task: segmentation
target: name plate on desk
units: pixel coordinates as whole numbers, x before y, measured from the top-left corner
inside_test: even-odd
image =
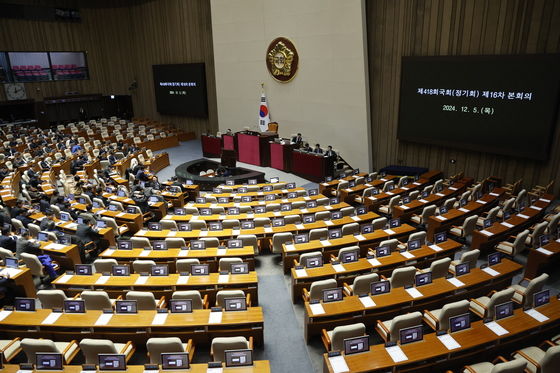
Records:
[[[287,244],[286,246],[285,244],[286,250],[287,251],[295,251],[296,249],[295,245],[291,244]]]
[[[350,370],[344,358],[344,355],[340,355],[338,356],[330,357],[328,358],[331,366],[334,373],[341,373],[350,372]]]
[[[296,229],[300,230],[305,228],[306,227],[302,224],[297,224],[295,225]]]
[[[454,277],[450,277],[452,278],[448,278],[447,281],[456,287],[461,287],[465,285],[463,282],[458,279]]]
[[[437,215],[439,216],[435,216],[435,219],[437,219],[441,221],[443,221],[447,220],[447,218],[441,215]]]
[[[522,214],[518,214],[515,216],[517,216],[524,219],[529,219],[530,217],[526,215]]]
[[[334,207],[331,207],[333,206],[327,205],[323,207],[326,208],[324,209],[330,210]]]
[[[551,200],[543,198],[539,198],[539,200],[547,203],[551,202]]]
[[[367,240],[366,239],[366,237],[361,234],[357,235],[354,237],[359,241]]]
[[[538,211],[543,210],[541,209],[543,208],[539,207],[533,205],[529,207],[532,209],[534,209]]]
[[[553,252],[548,250],[541,247],[537,248],[536,251],[538,251],[546,255],[552,255],[553,253]]]
[[[240,230],[238,229],[232,229],[231,233],[232,233],[233,236],[237,236],[240,235]]]
[[[385,229],[383,230],[386,234],[391,235],[393,235],[397,233],[394,230],[390,229]]]
[[[177,231],[171,231],[167,233],[167,237],[175,237],[177,233]]]
[[[305,269],[296,269],[295,272],[296,276],[299,277],[307,277],[308,275]]]
[[[12,313],[14,311],[2,310],[0,312],[0,321],[2,321]]]
[[[225,256],[227,253],[227,249],[217,249],[217,256]]]
[[[482,204],[486,204],[487,202],[482,200],[478,200],[475,202]]]
[[[107,314],[103,313],[105,314],[101,314],[97,320],[96,319],[95,325],[107,325],[110,321],[113,316],[112,312]]]
[[[274,230],[270,227],[265,227],[264,230],[265,233],[272,233],[273,231]]]
[[[218,283],[227,283],[229,280],[229,274],[227,274],[221,275],[221,273],[218,277]]]
[[[331,221],[329,220],[326,220],[325,223],[327,226],[331,226],[335,224]]]
[[[466,213],[470,212],[470,210],[463,208],[459,208],[458,210],[463,212]]]
[[[454,187],[449,187],[450,190],[455,191],[459,189]]]
[[[152,321],[152,325],[161,325],[165,324],[168,314],[166,313],[157,313],[154,317]]]
[[[499,196],[499,194],[497,193],[492,192],[490,193],[489,194],[489,195],[494,196]]]
[[[320,243],[324,246],[331,246],[331,244],[329,240],[320,240]]]
[[[436,193],[436,195],[442,197],[446,195],[442,193]]]
[[[508,228],[510,228],[514,227],[514,225],[506,222],[504,222],[500,223],[500,224]]]
[[[399,206],[403,209],[405,209],[405,210],[410,208],[411,207],[404,205]]]
[[[208,231],[200,231],[199,233],[199,237],[204,237],[208,235]]]
[[[416,257],[411,253],[407,251],[402,251],[404,252],[400,252],[401,255],[408,259],[411,259]]]
[[[184,285],[188,283],[189,279],[190,276],[179,276],[177,280],[177,285]]]
[[[65,246],[65,245],[60,244],[56,243],[52,243],[46,246],[45,245],[45,249],[54,250],[60,250],[66,247]]]
[[[431,245],[430,244],[429,248],[437,252],[442,251],[443,249],[437,245],[435,244]]]
[[[428,203],[430,202],[424,199],[421,199],[418,201],[424,204]]]
[[[315,304],[310,304],[310,309],[313,315],[318,315],[326,313],[321,303],[317,303]]]
[[[380,261],[379,263],[379,260],[375,258],[370,258],[372,259],[367,259],[368,262],[373,266],[380,266],[382,265]]]
[[[146,234],[148,232],[145,230],[140,230],[136,233],[138,236],[142,236]]]
[[[358,216],[352,216],[351,219],[357,222],[362,220],[361,219],[359,216]]]

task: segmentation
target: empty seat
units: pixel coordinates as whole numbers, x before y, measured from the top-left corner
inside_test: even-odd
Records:
[[[243,290],[221,290],[216,293],[216,306],[219,307],[225,307],[225,302],[224,300],[228,298],[246,298],[247,305],[249,308],[250,304],[250,294],[245,294]]]
[[[69,342],[54,342],[49,339],[41,339],[25,338],[21,340],[21,346],[27,358],[27,363],[35,363],[36,359],[36,353],[41,352],[45,352],[61,353],[63,356],[63,364],[69,364],[79,351],[79,346],[76,340],[73,340]]]
[[[536,372],[541,373],[553,373],[557,372],[560,365],[560,345],[553,345],[546,350],[546,351],[539,347],[533,346],[521,349],[513,353],[512,355],[515,359],[519,359],[527,362],[527,370],[532,373]]]
[[[183,248],[187,247],[187,245],[184,239],[179,237],[172,237],[168,238],[165,238],[166,247],[169,249],[172,248]]]
[[[62,309],[64,305],[64,300],[68,299],[66,295],[63,290],[58,289],[53,290],[40,290],[37,292],[37,296],[40,302],[43,309],[50,309],[57,308]]]
[[[153,293],[146,291],[128,291],[126,294],[126,300],[135,300],[137,303],[137,310],[154,310],[157,308],[161,308],[165,306],[165,298],[163,297],[156,301]]]
[[[326,228],[318,228],[314,229],[311,229],[309,233],[309,239],[310,241],[315,240],[327,240],[328,238],[328,229]]]
[[[322,300],[323,290],[329,289],[337,287],[337,281],[334,279],[325,279],[327,280],[314,281],[310,286],[309,292],[305,287],[303,290],[303,297],[304,301],[309,301]]]
[[[447,257],[437,260],[433,261],[430,266],[429,269],[420,270],[420,272],[431,272],[432,274],[432,279],[434,279],[444,277],[448,274],[450,265],[451,263],[451,259]]]
[[[240,258],[220,258],[219,261],[219,271],[226,271],[230,272],[231,270],[231,266],[232,264],[243,263],[243,260]]]
[[[500,356],[492,362],[482,362],[470,365],[464,367],[463,373],[524,373],[527,365],[527,362],[520,359],[516,359],[509,361]]]
[[[252,349],[252,337],[248,340],[244,337],[241,336],[237,337],[218,337],[213,339],[211,345],[211,353],[213,361],[225,361],[225,357],[224,352],[227,350]]]
[[[107,292],[100,290],[85,290],[80,293],[80,298],[84,300],[86,310],[97,310],[112,309],[115,300],[109,298]]]
[[[463,223],[461,227],[453,225],[449,232],[453,235],[465,239],[472,234],[476,226],[477,218],[478,220],[478,215],[474,215],[466,218]]]
[[[495,246],[496,251],[503,253],[512,257],[525,251],[526,247],[526,241],[529,235],[529,230],[525,230],[517,234],[513,242],[507,241],[502,241]]]
[[[116,259],[95,259],[93,263],[93,270],[97,273],[108,273],[112,272],[112,267],[116,265],[118,265],[118,263]]]
[[[371,283],[379,280],[379,277],[377,273],[370,273],[368,274],[360,275],[355,277],[351,285],[344,283],[344,288],[348,296],[349,295],[354,295],[369,294],[371,289]]]
[[[447,331],[450,327],[449,322],[449,318],[452,317],[468,313],[470,304],[468,300],[462,300],[455,302],[446,304],[442,308],[429,311],[427,310],[424,311],[424,319],[431,328],[436,331]]]
[[[533,295],[538,292],[542,290],[549,276],[548,274],[544,273],[539,276],[533,279],[529,280],[524,278],[517,284],[510,286],[514,291],[512,299],[517,303],[522,305],[524,307],[533,307],[533,303],[534,299]],[[528,282],[526,286],[521,285],[528,280]]]
[[[431,216],[435,215],[436,211],[436,205],[431,205],[423,208],[422,213],[419,215],[412,215],[411,217],[411,221],[417,224],[423,225],[427,224],[428,218]]]
[[[138,259],[133,261],[132,265],[134,273],[143,273],[141,272],[147,273],[145,272],[149,273],[151,272],[151,268],[156,265],[155,261],[151,260],[138,260]]]
[[[278,254],[278,253],[282,253],[283,251],[282,245],[287,242],[293,242],[293,234],[290,232],[286,232],[284,233],[275,233],[272,238],[272,252]]]
[[[196,264],[200,264],[200,263],[199,259],[195,258],[191,258],[193,259],[178,259],[176,262],[176,269],[178,273],[186,272],[190,273],[191,271],[191,265]]]
[[[340,351],[344,350],[344,340],[346,339],[363,336],[365,335],[366,329],[365,325],[362,323],[353,324],[335,327],[333,330],[327,331],[324,329],[322,329],[322,340],[326,350],[329,351]]]
[[[454,274],[455,274],[455,267],[460,264],[467,263],[469,263],[469,268],[476,268],[476,264],[478,259],[480,255],[480,250],[476,249],[473,249],[462,253],[460,259],[457,261],[451,261],[449,271]]]
[[[203,298],[198,290],[188,290],[186,291],[175,291],[172,295],[172,299],[184,299],[191,300],[192,309],[202,309],[208,307],[208,303],[207,294]]]
[[[399,331],[402,329],[417,326],[422,324],[422,314],[417,311],[415,312],[397,316],[391,320],[386,321],[382,321],[378,320],[375,329],[379,334],[385,342],[397,342],[399,339]]]
[[[413,285],[415,280],[416,270],[415,266],[409,266],[407,267],[397,268],[393,271],[391,276],[389,279],[392,288],[399,287],[403,287],[409,285]]]
[[[124,354],[127,362],[131,358],[135,350],[134,344],[130,341],[126,343],[114,343],[113,341],[105,339],[97,339],[85,338],[80,341],[79,346],[85,358],[85,364],[98,364],[98,354]]]
[[[390,198],[388,205],[381,205],[378,210],[379,212],[384,214],[387,215],[391,215],[393,212],[393,208],[398,205],[401,199],[401,196],[397,195]]]
[[[193,356],[194,348],[191,340],[189,338],[188,343],[184,343],[177,337],[165,337],[161,338],[148,338],[146,345],[149,358],[151,364],[161,364],[161,353],[172,353],[189,352],[189,361],[191,361]]]
[[[484,319],[488,318],[489,319],[494,318],[495,312],[495,306],[512,300],[514,292],[514,288],[509,288],[499,291],[493,291],[487,296],[480,297],[475,299],[471,299],[470,304],[470,310],[478,316]]]

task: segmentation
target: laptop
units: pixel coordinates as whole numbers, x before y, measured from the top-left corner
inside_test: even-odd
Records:
[[[117,242],[117,248],[121,250],[132,250],[132,241],[128,240],[120,240],[118,241]]]
[[[322,292],[322,299],[324,303],[339,301],[343,300],[343,291],[342,287],[337,287],[339,288],[325,289]]]
[[[225,298],[224,301],[224,305],[225,311],[243,311],[247,310],[246,298],[242,297],[234,297],[232,298]]]
[[[249,268],[248,263],[232,263],[230,267],[230,272],[233,274],[245,274],[249,273]]]
[[[462,275],[470,273],[470,263],[468,262],[465,263],[457,264],[455,267],[456,278]]]
[[[248,349],[241,349],[237,350],[228,350],[224,351],[225,361],[227,367],[253,366],[253,361],[252,350]]]
[[[356,262],[358,261],[360,256],[359,249],[354,249],[356,250],[346,251],[342,253],[341,254],[339,260],[343,263],[347,263]]]
[[[430,284],[432,281],[432,273],[430,272],[425,272],[427,273],[422,273],[415,275],[415,286],[418,287],[423,285]]]
[[[65,313],[85,313],[86,309],[85,308],[85,301],[83,300],[71,299],[67,299],[63,301],[63,308]]]
[[[199,276],[208,275],[209,273],[209,265],[207,264],[194,264],[192,265],[191,266],[191,275],[201,275]]]
[[[173,313],[191,313],[192,311],[192,300],[190,299],[170,299],[169,302],[169,308],[172,314]]]
[[[313,268],[322,267],[323,265],[323,259],[322,255],[318,255],[306,258],[305,257],[305,262],[304,264],[306,268]]]
[[[122,371],[126,371],[126,356],[123,354],[98,354],[98,359],[99,371],[114,371],[118,370]]]
[[[390,292],[391,288],[390,282],[387,280],[383,280],[385,281],[380,281],[372,282],[370,285],[370,291],[371,295],[377,295],[381,294],[388,293]]]
[[[369,335],[364,335],[366,336],[361,336],[357,337],[344,339],[343,344],[344,342],[344,354],[347,355],[355,354],[369,351]]]
[[[121,313],[130,314],[137,313],[137,301],[135,300],[118,300],[116,301],[115,302],[115,307],[116,313]]]
[[[496,321],[499,320],[509,317],[513,315],[513,303],[514,302],[510,301],[495,306],[495,317]]]
[[[169,268],[167,264],[159,264],[151,267],[151,275],[154,276],[168,276],[169,272]]]
[[[188,352],[182,352],[178,353],[176,352],[174,353],[161,353],[162,370],[185,370],[190,369],[189,356]]]
[[[489,256],[488,257],[488,265],[491,266],[498,264],[501,262],[501,254],[498,252],[487,255]]]
[[[130,267],[127,265],[113,265],[112,268],[112,275],[117,276],[129,276],[130,274]]]
[[[414,326],[409,328],[404,328],[399,330],[399,340],[401,345],[415,342],[420,341],[423,339],[423,332],[422,327],[423,326],[419,325],[418,326]]]
[[[548,289],[535,293],[533,296],[533,307],[536,308],[548,303],[549,303],[550,299],[550,291]]]
[[[43,352],[38,352],[35,354],[36,358],[36,362],[35,369],[38,371],[63,371],[63,357],[61,353]]]
[[[36,302],[34,298],[26,298],[16,297],[14,301],[14,307],[15,311],[34,312],[36,309]]]
[[[464,314],[459,315],[452,317],[450,317],[449,320],[450,333],[454,333],[463,330],[470,328],[470,316],[469,312]]]

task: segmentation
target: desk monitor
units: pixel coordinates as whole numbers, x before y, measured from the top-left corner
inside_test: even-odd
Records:
[[[183,222],[181,222],[177,224],[178,226],[178,230],[181,231],[192,231],[192,225],[189,223]]]
[[[356,184],[355,180],[350,180],[348,183],[348,187],[350,188],[354,188],[356,185]]]
[[[240,239],[229,239],[227,242],[227,247],[230,248],[242,248],[243,246],[243,241]]]
[[[331,176],[326,176],[325,178],[325,182],[327,182],[327,183],[332,181],[333,179],[333,177]]]
[[[239,215],[240,213],[240,209],[237,207],[229,207],[227,210],[227,214],[230,215]]]
[[[374,231],[373,226],[373,224],[363,224],[361,227],[361,234],[365,234],[372,233]]]
[[[130,240],[118,240],[117,243],[117,248],[121,250],[132,250],[132,241]]]
[[[329,204],[331,205],[335,205],[340,203],[340,201],[338,197],[333,197],[329,199]]]
[[[342,236],[342,229],[340,228],[336,228],[328,230],[328,238],[330,239],[334,239],[341,238]]]
[[[100,229],[106,228],[107,227],[107,223],[103,220],[97,220],[96,223],[96,227]]]
[[[542,247],[549,243],[551,238],[549,234],[542,234],[544,235],[540,235],[538,239],[539,245],[541,247]]]
[[[402,204],[405,205],[411,202],[411,200],[410,196],[404,196],[402,199]]]
[[[483,228],[487,228],[491,226],[492,226],[493,222],[491,218],[487,218],[489,219],[484,219],[483,222]]]
[[[347,263],[356,262],[360,259],[360,254],[359,249],[355,249],[353,250],[346,251],[342,253],[341,254],[339,260],[343,263]]]
[[[245,297],[233,297],[231,298],[225,298],[224,301],[224,305],[225,311],[243,311],[247,310],[247,305]]]
[[[373,188],[371,194],[372,192],[372,196],[376,195],[380,193],[380,190],[377,188]]]
[[[225,350],[224,352],[226,367],[253,366],[253,361],[252,350],[248,349],[241,349],[237,350]]]
[[[459,207],[464,207],[468,202],[466,198],[461,198],[463,199],[460,199],[459,203]]]
[[[341,211],[334,211],[330,213],[332,221],[333,220],[336,219],[342,219],[343,217],[343,215]]]
[[[192,300],[190,299],[170,299],[169,302],[169,306],[171,313],[191,313],[192,311]]]
[[[441,206],[439,209],[440,216],[441,215],[446,214],[448,211],[448,207],[446,206]]]
[[[278,227],[285,226],[285,219],[283,217],[280,217],[272,219],[272,226],[274,227]]]
[[[339,301],[343,300],[343,291],[342,287],[337,287],[339,288],[325,289],[322,292],[322,299],[324,303]]]
[[[496,253],[489,254],[488,257],[488,265],[491,266],[498,264],[501,262],[501,254],[498,252],[494,252]]]
[[[352,175],[358,175],[360,172],[359,168],[357,168],[352,171]]]
[[[74,194],[70,193],[69,195],[68,193],[67,200],[68,201],[73,201],[75,197]]]
[[[111,211],[118,211],[118,206],[114,204],[109,204],[108,206],[108,210]]]
[[[162,229],[162,224],[158,222],[151,222],[149,223],[148,224],[148,229],[150,230],[157,231],[161,231]]]
[[[72,237],[68,235],[61,235],[63,236],[58,236],[58,242],[61,244],[66,245],[70,245],[72,240]]]
[[[136,214],[137,212],[136,208],[133,206],[128,206],[126,209],[126,213],[131,214]]]
[[[67,299],[63,301],[63,308],[65,313],[85,313],[85,301],[83,300],[71,299]]]
[[[206,198],[204,197],[196,197],[195,199],[195,203],[200,204],[205,204],[206,202]]]
[[[251,221],[242,221],[241,224],[241,228],[244,229],[254,229],[254,221],[250,220]]]
[[[535,308],[543,305],[549,303],[550,299],[550,291],[548,289],[535,293],[533,296],[533,307]]]
[[[423,285],[430,284],[432,281],[432,273],[430,272],[424,272],[426,273],[422,273],[415,275],[415,286],[418,287]]]
[[[290,203],[283,203],[282,205],[281,203],[280,210],[283,211],[288,211],[292,210],[292,204]]]
[[[235,185],[235,181],[233,180],[226,180],[226,186],[233,186]]]
[[[188,352],[183,352],[177,353],[161,353],[162,370],[186,370],[190,368],[189,361],[189,356]]]
[[[194,185],[194,184],[193,180],[189,179],[186,179],[186,185]]]
[[[303,216],[303,222],[307,224],[310,223],[314,223],[316,220],[316,218],[314,214],[308,214]]]
[[[113,265],[112,268],[112,275],[117,276],[129,276],[130,274],[130,267],[127,265]]]
[[[510,301],[495,306],[495,319],[498,320],[509,317],[513,315],[513,303],[514,302]]]
[[[218,203],[222,204],[227,203],[229,202],[229,198],[227,197],[218,197],[217,199]]]
[[[313,189],[309,189],[307,192],[308,197],[309,196],[313,196],[318,195],[319,192],[318,189],[314,188]]]
[[[93,266],[90,264],[75,264],[74,268],[75,270],[76,275],[85,275],[87,276],[92,275],[93,271]]]
[[[94,201],[96,200],[92,201],[92,207],[95,208],[100,208],[101,206],[98,201]]]
[[[418,249],[422,246],[421,240],[419,239],[408,240],[407,247],[409,251],[410,251]]]
[[[191,240],[190,243],[190,248],[193,250],[204,250],[205,248],[205,241],[201,240]]]
[[[163,240],[155,240],[157,241],[153,241],[153,246],[152,244],[153,250],[167,250],[167,243]]]
[[[209,265],[207,264],[192,264],[191,267],[191,275],[201,275],[199,276],[208,275],[209,273]]]
[[[241,202],[251,202],[252,200],[252,196],[242,196],[241,198]]]
[[[112,187],[108,187],[104,190],[108,193],[113,193],[113,189]]]
[[[45,242],[49,240],[49,237],[47,232],[39,232],[37,236],[37,240],[39,241],[43,241]]]
[[[470,263],[468,262],[464,262],[466,263],[457,264],[455,267],[456,278],[462,275],[470,273]]]
[[[217,194],[221,194],[222,193],[222,189],[220,188],[213,188],[213,193]]]
[[[277,198],[276,195],[272,194],[267,194],[269,195],[265,195],[264,198],[265,201],[273,201]]]
[[[151,196],[148,198],[148,202],[155,203],[159,202],[159,200],[157,196]]]
[[[248,184],[251,185],[256,185],[257,183],[257,179],[248,179]]]
[[[199,214],[202,216],[208,216],[212,215],[212,210],[209,208],[200,208],[199,210]]]
[[[266,210],[265,206],[255,206],[254,209],[254,213],[257,214],[262,214],[266,212]]]
[[[174,209],[174,213],[175,215],[179,215],[183,216],[186,215],[186,209],[184,208],[176,208]]]
[[[469,312],[464,314],[459,315],[452,317],[450,317],[449,320],[450,333],[454,333],[463,330],[470,328],[470,316]]]
[[[410,180],[408,177],[406,179],[405,177],[402,181],[402,186],[407,186],[409,184]]]
[[[123,354],[98,354],[99,367],[99,371],[115,371],[117,370],[122,371],[126,371],[126,356]]]
[[[16,297],[14,301],[14,308],[16,311],[20,311],[33,312],[36,310],[36,302],[34,298],[26,298]]]
[[[307,201],[306,204],[306,208],[316,208],[318,206],[317,201],[313,200],[311,201]]]
[[[369,335],[362,336],[344,339],[344,354],[349,355],[369,351]]]
[[[304,264],[306,268],[311,268],[322,267],[323,265],[323,259],[322,255],[313,255],[315,256],[307,257],[305,259],[305,263],[302,264]]]
[[[294,236],[294,240],[296,244],[304,243],[308,243],[309,241],[309,235],[306,233],[302,233]]]
[[[279,177],[271,177],[270,179],[270,183],[279,183]]]
[[[246,193],[248,192],[248,188],[246,187],[239,187],[237,191],[237,193]]]
[[[265,186],[261,189],[263,189],[263,192],[269,192],[273,190],[273,187],[269,185],[268,185],[266,186]]]
[[[123,313],[128,314],[137,313],[137,301],[135,300],[118,300],[116,301],[115,302],[115,307],[116,313]]]
[[[170,192],[173,193],[178,194],[176,193],[181,193],[182,191],[181,187],[179,186],[170,186],[169,189]]]
[[[287,198],[292,199],[294,199],[298,197],[298,194],[295,192],[291,192],[287,193]]]
[[[79,224],[85,224],[85,222],[83,218],[82,217],[78,217],[76,221],[78,225]]]
[[[37,352],[36,355],[36,364],[35,368],[39,371],[63,371],[63,357],[61,353],[57,353]]]
[[[19,268],[19,266],[18,259],[16,258],[7,257],[5,258],[4,259],[4,263],[5,267],[10,268]]]
[[[390,246],[386,245],[382,246],[380,246],[375,249],[376,251],[376,256],[377,258],[391,255],[391,251]]]
[[[422,325],[418,325],[413,327],[400,329],[399,332],[399,340],[401,345],[415,342],[420,341],[424,338],[423,337]]]
[[[355,210],[357,215],[363,215],[368,213],[368,210],[366,206],[357,206]]]
[[[395,189],[395,185],[393,184],[389,184],[387,187],[388,191],[391,191]]]
[[[249,272],[249,268],[248,263],[232,263],[230,267],[230,272],[233,274],[248,274]]]
[[[77,200],[78,203],[83,204],[87,204],[87,202],[85,198],[83,197],[78,197]]]
[[[120,197],[126,197],[126,194],[124,190],[120,189],[117,192],[117,196]]]
[[[72,220],[70,214],[67,212],[60,211],[60,220],[66,222]]]
[[[169,272],[169,268],[167,264],[156,264],[158,265],[153,265],[151,268],[151,275],[154,276],[168,276]]]
[[[377,295],[387,293],[389,293],[391,289],[390,283],[387,279],[382,281],[376,281],[371,283],[370,286],[370,291],[371,295]]]
[[[292,189],[296,188],[296,184],[293,182],[289,182],[291,183],[287,183],[285,187],[287,189]]]
[[[434,235],[435,239],[435,244],[443,243],[443,242],[447,241],[447,232],[443,231],[445,232],[439,232]]]
[[[391,228],[395,228],[401,226],[401,223],[400,218],[396,218],[389,220],[389,227]]]

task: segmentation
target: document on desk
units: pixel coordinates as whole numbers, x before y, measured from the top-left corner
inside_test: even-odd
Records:
[[[110,276],[105,276],[103,275],[99,277],[95,282],[96,285],[103,284],[104,284],[112,277]]]
[[[335,272],[339,273],[337,272],[345,272],[346,270],[342,264],[336,264],[332,266],[335,271]]]
[[[211,324],[217,324],[222,322],[222,312],[210,312],[208,323]]]
[[[2,321],[12,313],[14,311],[2,310],[0,312],[0,322]]]
[[[451,277],[446,280],[456,287],[461,287],[465,285],[464,283],[455,277]]]
[[[321,303],[317,303],[315,304],[310,304],[310,309],[312,313],[312,315],[318,315],[326,313]]]
[[[197,215],[192,215],[190,219],[191,220],[198,220],[199,218],[199,216]]]
[[[552,251],[545,249],[541,247],[537,248],[536,251],[538,251],[546,255],[552,255],[553,253]]]
[[[208,231],[200,231],[199,233],[199,237],[206,237],[208,235]]]
[[[419,290],[413,287],[411,288],[405,289],[405,290],[411,297],[416,298],[422,297],[423,295]]]
[[[480,230],[479,232],[487,236],[492,236],[493,234],[493,233],[486,230]]]
[[[72,279],[73,277],[73,275],[64,275],[62,276],[55,282],[60,283],[65,283]]]
[[[404,252],[400,252],[401,255],[408,259],[411,259],[416,257],[411,253],[407,251],[402,251]]]
[[[331,366],[334,373],[339,373],[350,372],[350,370],[345,360],[344,355],[340,355],[338,356],[330,357],[328,358]]]
[[[161,325],[165,324],[168,314],[166,313],[157,313],[154,317],[152,321],[152,325]]]
[[[483,271],[490,275],[494,277],[500,274],[499,272],[489,267],[487,267],[481,270]]]
[[[385,229],[383,230],[386,234],[391,235],[393,235],[397,233],[391,229]]]
[[[335,224],[330,220],[326,220],[325,223],[327,226],[331,226]]]
[[[284,203],[288,203],[290,201],[287,199],[282,199],[281,201]]]
[[[264,230],[265,233],[272,233],[273,231],[274,230],[270,227],[265,227]]]
[[[509,333],[509,331],[508,331],[496,322],[494,321],[483,324],[487,327],[498,336],[504,335]]]
[[[352,189],[350,188],[348,188],[344,190],[347,192],[350,193],[352,192]]]
[[[532,206],[529,207],[532,209],[534,209],[538,211],[542,210],[542,208],[537,206],[532,205]]]
[[[487,202],[482,200],[478,200],[475,202],[482,204],[486,204]]]
[[[142,236],[146,234],[148,232],[145,230],[140,230],[135,234],[138,236]]]
[[[217,256],[223,256],[227,255],[227,249],[223,248],[219,248],[221,249],[217,249]]]
[[[247,213],[246,216],[248,219],[253,219],[255,216],[255,214],[253,213]]]
[[[207,368],[206,373],[223,373],[223,369],[222,367],[219,367],[215,368]]]
[[[188,257],[189,251],[190,250],[185,250],[181,249],[180,251],[179,249],[178,257]]]
[[[514,227],[514,225],[506,222],[501,222],[500,224],[508,228],[510,228]]]
[[[240,235],[240,230],[238,229],[232,229],[231,234],[233,235],[231,236],[236,236]]]
[[[398,346],[393,346],[385,348],[387,352],[395,363],[396,363],[408,360],[408,358],[402,350],[400,346],[396,345]]]
[[[385,193],[385,194],[390,195],[390,196],[394,194],[395,193],[393,193],[389,191],[388,191],[386,192]]]
[[[462,346],[449,334],[445,334],[437,337],[444,346],[449,350],[460,348]]]
[[[177,231],[170,231],[167,233],[167,237],[175,237],[177,233]]]
[[[113,316],[112,312],[108,314],[101,314],[97,320],[96,319],[95,325],[107,325],[110,321]]]
[[[365,308],[375,307],[376,305],[372,298],[369,296],[365,296],[367,297],[359,297],[360,302],[362,303]]]
[[[469,213],[470,211],[470,210],[463,208],[459,208],[458,210],[465,213]]]
[[[295,272],[296,276],[299,277],[307,277],[308,275],[305,269],[296,269]]]
[[[517,216],[524,219],[529,219],[530,217],[526,215],[522,214],[518,214],[515,216]]]
[[[382,265],[377,258],[370,258],[372,259],[367,259],[368,262],[373,266],[380,266]]]
[[[61,312],[52,312],[40,323],[43,325],[50,325],[54,324],[63,313]]]
[[[551,200],[543,198],[539,198],[539,201],[542,201],[547,203],[551,202]]]
[[[116,249],[109,249],[105,250],[102,254],[102,256],[110,256],[114,254],[115,250]]]
[[[177,283],[177,285],[183,285],[187,284],[189,280],[189,276],[178,276]]]
[[[308,196],[304,196],[304,198],[303,196],[304,200],[309,201],[307,200],[311,200],[312,199]]]
[[[275,216],[281,216],[282,215],[281,212],[278,211],[274,211],[273,214]]]
[[[331,246],[331,244],[329,240],[320,240],[321,245],[324,246]]]
[[[306,227],[302,224],[295,224],[296,229],[301,230],[305,228]]]
[[[449,190],[455,191],[459,189],[451,186],[447,189],[451,189]]]
[[[333,207],[329,205],[324,206],[324,208],[328,210],[334,209],[333,208]]]
[[[141,257],[146,257],[150,255],[150,252],[153,250],[142,250],[139,255]]]
[[[66,247],[64,246],[66,245],[56,243],[52,243],[47,245],[46,244],[45,248],[51,250],[60,250]]]
[[[75,223],[69,222],[71,223],[68,223],[64,226],[67,228],[72,229],[76,229],[78,225],[79,224]]]
[[[536,320],[540,322],[543,322],[549,320],[549,318],[538,311],[534,309],[530,309],[525,311],[524,312]]]
[[[124,212],[120,212],[115,216],[120,217],[121,217],[125,215],[127,214]]]
[[[436,216],[435,215],[435,219],[437,219],[441,221],[444,221],[448,219],[444,216],[440,215]]]
[[[226,219],[226,215],[219,215],[219,219],[221,220]]]
[[[15,268],[5,268],[0,271],[1,276],[2,275],[8,275],[11,277],[15,276],[22,272],[22,270]]]
[[[285,247],[286,247],[286,251],[295,251],[296,249],[295,245],[293,244],[286,244]]]
[[[418,201],[424,204],[428,203],[430,202],[424,199],[421,199]]]
[[[361,221],[362,219],[358,216],[352,216],[351,219],[357,222]]]
[[[436,193],[436,195],[441,197],[446,196],[442,193]]]
[[[355,237],[358,241],[362,241],[366,240],[366,237],[361,234],[357,235]]]
[[[218,283],[220,283],[220,284],[229,282],[229,274],[225,274],[223,275],[219,275],[218,279]]]
[[[146,284],[149,278],[149,276],[139,276],[135,282],[135,285],[141,285]]]
[[[405,205],[404,205],[399,206],[403,209],[406,209],[404,210],[411,208],[409,206]]]
[[[431,244],[433,245],[429,245],[429,248],[437,252],[442,251],[443,249],[437,245],[435,244]]]

